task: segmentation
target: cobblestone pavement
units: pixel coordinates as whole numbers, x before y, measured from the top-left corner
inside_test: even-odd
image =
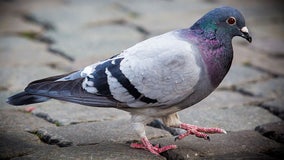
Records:
[[[284,24],[283,1],[251,0],[145,0],[104,0],[100,1],[84,0],[50,0],[46,1],[32,0],[2,0],[0,4],[1,8],[0,21],[0,150],[0,159],[130,159],[258,159],[280,159],[284,157],[284,43]],[[253,37],[253,43],[249,44],[238,38],[234,38],[234,48],[235,54],[233,65],[228,75],[217,90],[206,99],[198,104],[180,112],[181,119],[185,122],[198,125],[222,127],[228,131],[228,135],[212,135],[210,142],[190,136],[180,141],[174,142],[174,138],[168,132],[147,126],[147,135],[153,143],[164,145],[174,143],[178,145],[178,149],[166,152],[161,156],[156,156],[146,151],[131,149],[128,144],[138,138],[129,126],[129,114],[120,110],[88,107],[53,100],[46,103],[20,107],[10,106],[4,102],[7,97],[23,89],[30,81],[45,77],[68,72],[114,55],[142,40],[175,29],[188,27],[206,12],[221,5],[229,5],[240,9],[244,14]],[[36,107],[32,112],[27,112],[28,107]]]

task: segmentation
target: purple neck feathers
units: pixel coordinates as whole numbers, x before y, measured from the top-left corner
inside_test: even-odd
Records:
[[[224,45],[220,43],[221,42],[215,39],[214,39],[212,40],[201,40],[199,43],[198,47],[202,56],[204,62],[205,62],[211,83],[213,87],[217,87],[221,82],[229,70],[232,62],[233,56],[233,51],[231,48]]]
[[[207,72],[209,76],[212,86],[215,88],[219,85],[229,70],[232,62],[233,56],[233,51],[231,41],[231,39],[228,40],[226,37],[222,37],[218,38],[215,34],[210,33],[205,35],[203,31],[196,31],[189,30],[185,31],[181,31],[180,34],[185,40],[196,45],[199,50],[204,62],[206,66]]]

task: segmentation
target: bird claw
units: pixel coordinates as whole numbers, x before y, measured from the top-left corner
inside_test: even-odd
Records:
[[[205,136],[207,137],[204,137],[204,139],[210,141],[210,137],[209,136]]]
[[[140,143],[131,143],[130,147],[138,149],[144,149],[149,151],[154,154],[159,155],[160,155],[160,153],[164,152],[171,149],[175,149],[178,147],[175,145],[170,145],[162,147],[161,148],[160,144],[154,145],[151,144],[147,138],[142,138],[142,144]]]
[[[176,136],[174,139],[174,141],[176,141],[180,139],[178,137],[180,136]]]
[[[188,132],[178,135],[180,136],[175,137],[175,141],[178,140],[180,140],[187,136],[191,134],[197,136],[195,137],[204,138],[206,140],[210,141],[210,137],[206,134],[204,133],[211,133],[209,134],[220,133],[227,134],[227,133],[224,129],[218,128],[210,128],[200,127],[196,126],[183,123],[180,126],[180,128],[184,129]]]

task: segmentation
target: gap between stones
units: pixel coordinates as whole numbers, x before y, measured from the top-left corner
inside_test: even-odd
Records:
[[[56,145],[59,147],[69,147],[74,145],[72,141],[67,140],[60,136],[49,133],[48,132],[47,130],[41,129],[37,129],[35,130],[28,130],[27,132],[35,135],[44,143],[51,145]],[[168,160],[181,160],[185,159],[182,155],[177,153],[173,150],[169,150],[160,154]],[[80,144],[76,144],[76,146],[80,146],[97,145],[101,143],[78,143]],[[126,142],[126,144],[130,143],[130,141],[128,142]]]
[[[73,145],[73,142],[65,139],[63,137],[56,135],[54,135],[47,132],[49,131],[42,129],[38,129],[34,130],[29,130],[26,132],[31,133],[35,135],[43,142],[50,145],[56,145],[60,147],[68,147]]]
[[[276,78],[280,76],[281,75],[278,75],[267,70],[253,65],[254,64],[249,63],[244,65],[248,66],[246,67],[250,67],[256,70],[261,72],[266,73],[273,78]],[[267,56],[268,58],[270,57],[268,56]]]
[[[48,46],[48,51],[49,51],[54,54],[56,54],[62,57],[71,62],[75,62],[75,58],[59,50],[53,49],[50,46],[51,44],[56,43],[55,41],[47,37],[46,37],[39,33],[22,33],[25,35],[21,35],[27,37],[25,34],[28,34],[28,38],[37,40],[41,42],[46,43]],[[92,24],[91,22],[90,26],[94,26],[95,27],[105,25],[113,24],[125,26],[131,28],[135,30],[143,36],[143,39],[147,38],[147,37],[150,33],[150,32],[141,26],[131,23],[126,20],[122,19],[114,19],[116,20],[111,20],[103,22],[94,23]],[[45,21],[41,21],[39,20],[35,17],[29,14],[27,14],[23,16],[23,19],[31,23],[33,23],[40,26],[45,30],[51,30],[55,31],[57,29],[49,22]]]
[[[58,50],[55,50],[50,47],[51,44],[55,43],[54,40],[51,39],[47,37],[44,37],[42,34],[38,33],[36,33],[38,34],[31,39],[34,39],[47,44],[48,46],[48,51],[49,51],[54,54],[56,54],[62,57],[71,62],[73,62],[75,59],[67,54]],[[25,14],[24,16],[23,14],[23,19],[30,23],[32,23],[38,25],[42,27],[44,31],[46,31],[50,30],[54,31],[57,29],[49,22],[45,21],[41,21],[39,20],[35,17],[29,14]]]

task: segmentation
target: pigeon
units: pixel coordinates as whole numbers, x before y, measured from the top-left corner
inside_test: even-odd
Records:
[[[217,88],[229,70],[232,62],[233,56],[232,37],[239,36],[251,43],[252,39],[245,24],[245,20],[241,12],[234,8],[227,6],[223,6],[210,11],[194,23],[191,27],[172,31],[145,40],[135,45],[108,59],[95,63],[77,71],[67,74],[55,76],[31,82],[23,91],[8,98],[7,103],[14,105],[26,105],[36,103],[44,102],[50,99],[54,99],[71,102],[94,107],[112,107],[126,111],[131,114],[131,125],[141,139],[141,142],[130,143],[131,148],[145,149],[156,155],[168,150],[177,148],[176,144],[162,147],[158,145],[152,145],[148,139],[145,132],[145,125],[155,119],[160,119],[165,126],[182,129],[186,132],[176,136],[176,140],[180,140],[189,135],[193,135],[206,140],[210,140],[208,134],[221,133],[226,133],[225,129],[217,128],[206,128],[188,124],[181,121],[177,113],[179,111],[189,107],[197,103],[206,97]]]

